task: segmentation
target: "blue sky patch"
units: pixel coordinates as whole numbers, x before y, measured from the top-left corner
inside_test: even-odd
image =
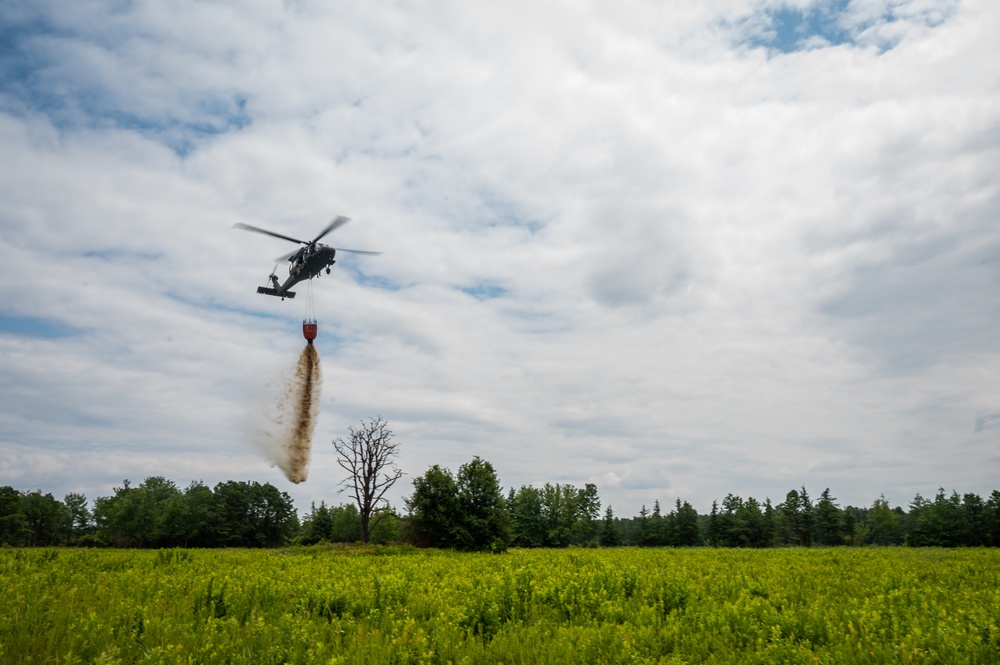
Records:
[[[858,12],[851,6],[858,4],[858,0],[831,0],[827,2],[816,2],[804,7],[791,6],[788,2],[780,2],[736,23],[744,34],[744,42],[753,47],[762,47],[776,53],[790,53],[828,46],[863,43],[876,46],[883,52],[895,47],[900,36],[877,30],[879,26],[903,20],[911,24],[935,27],[944,23],[956,12],[957,1],[947,0],[929,7],[915,7],[915,3],[885,4],[880,12],[869,13],[870,7],[860,7]]]
[[[272,313],[232,306],[222,304],[214,300],[209,302],[200,301],[185,297],[174,292],[167,292],[167,297],[182,304],[200,309],[207,309],[257,318],[271,320],[281,320],[287,318],[287,313],[279,314]]]
[[[369,276],[356,269],[345,267],[340,268],[350,273],[353,279],[359,284],[363,286],[391,291],[397,291],[401,289],[401,285],[383,277],[377,276]]]
[[[1000,428],[1000,411],[992,413],[981,413],[977,415],[975,422],[975,432],[978,433],[987,430],[987,429]]]
[[[488,300],[502,297],[506,295],[507,291],[498,285],[486,283],[481,283],[471,287],[460,287],[460,290],[472,296],[478,300]]]
[[[818,42],[830,45],[837,45],[852,42],[852,35],[838,20],[850,4],[850,0],[833,0],[835,1],[803,9],[795,8],[786,5],[764,12],[768,22],[768,29],[751,36],[748,42],[754,46],[762,46],[779,52],[788,53],[805,49]]]
[[[57,339],[69,337],[79,333],[77,329],[65,324],[40,318],[11,316],[0,314],[0,333],[17,335],[43,339]]]
[[[840,2],[825,10],[800,11],[785,8],[772,15],[775,32],[773,47],[784,52],[798,50],[803,42],[811,38],[817,37],[834,46],[851,41],[851,35],[836,23],[836,15],[846,8],[847,2]]]

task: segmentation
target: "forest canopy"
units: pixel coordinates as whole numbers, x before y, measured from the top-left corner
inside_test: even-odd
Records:
[[[891,507],[884,494],[865,507],[841,506],[827,488],[815,500],[804,487],[790,490],[780,503],[729,494],[703,515],[678,497],[668,512],[655,500],[632,517],[617,517],[610,505],[602,507],[596,485],[547,484],[504,490],[491,463],[476,457],[454,473],[435,464],[415,480],[403,513],[390,506],[381,509],[370,539],[373,543],[407,542],[419,547],[501,551],[509,547],[625,546],[656,547],[898,546],[1000,547],[1000,490],[985,499],[976,494],[939,489],[933,500],[917,494],[907,507]],[[128,481],[91,503],[83,494],[69,493],[60,501],[51,494],[0,486],[0,544],[15,546],[104,546],[130,548],[204,547],[275,547],[322,542],[355,542],[361,538],[361,518],[355,505],[312,505],[301,519],[289,495],[269,483],[226,481],[211,488],[198,481],[183,489],[167,478],[153,476],[134,486]]]

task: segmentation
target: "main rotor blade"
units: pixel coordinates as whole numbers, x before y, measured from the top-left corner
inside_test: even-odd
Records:
[[[293,242],[303,244],[310,244],[306,241],[296,239],[288,236],[264,229],[247,224],[237,222],[234,224],[232,228],[237,228],[249,231],[260,233],[287,240]]]
[[[332,248],[339,252],[346,252],[356,254],[376,256],[383,254],[383,252],[370,251],[339,248]]]
[[[290,261],[297,253],[301,251],[301,248],[298,248],[286,254],[281,256],[274,259],[277,262]]]
[[[338,216],[323,230],[322,230],[310,244],[314,244],[316,243],[327,234],[333,230],[347,223],[351,219],[344,216]]]

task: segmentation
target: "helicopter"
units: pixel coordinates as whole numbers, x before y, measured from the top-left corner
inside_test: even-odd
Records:
[[[265,234],[300,244],[304,246],[274,260],[278,262],[285,261],[290,262],[288,278],[281,284],[275,273],[277,265],[268,277],[272,286],[258,286],[257,293],[284,298],[295,298],[295,293],[289,290],[297,283],[316,277],[325,269],[328,275],[331,271],[330,267],[335,263],[336,251],[375,256],[383,254],[381,252],[336,248],[318,242],[324,236],[347,223],[351,218],[338,216],[311,241],[301,240],[268,230],[243,223],[234,223],[233,228]]]

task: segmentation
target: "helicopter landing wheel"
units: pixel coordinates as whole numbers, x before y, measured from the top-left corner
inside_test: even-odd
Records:
[[[328,266],[326,269],[326,273],[329,275],[331,272],[331,270]]]

